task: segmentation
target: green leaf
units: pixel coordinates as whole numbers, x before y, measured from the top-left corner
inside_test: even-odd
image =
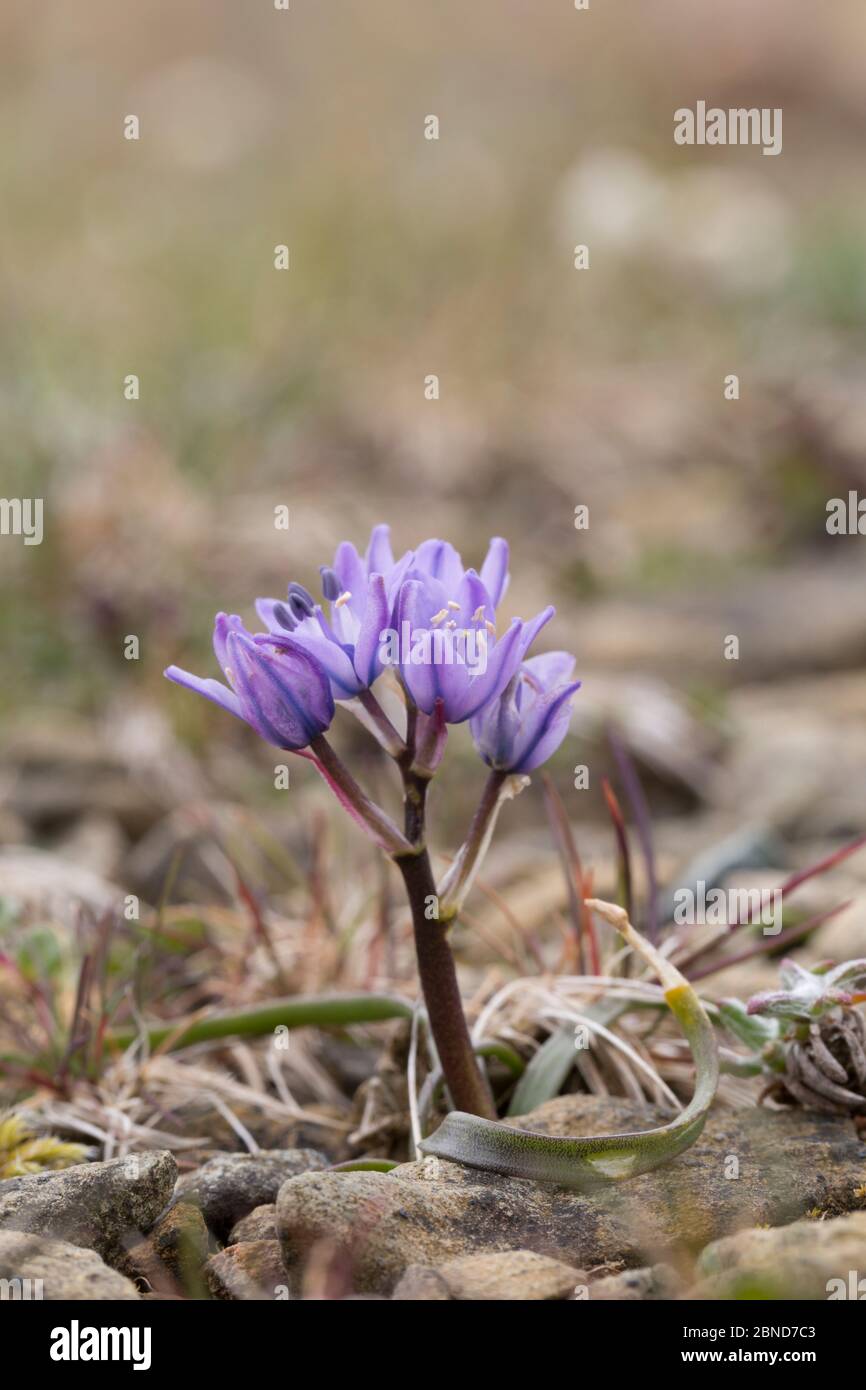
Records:
[[[557,1030],[548,1037],[529,1062],[508,1106],[508,1116],[517,1116],[528,1113],[539,1105],[559,1095],[575,1064],[575,1028]],[[606,1001],[602,1000],[583,1009],[586,1017],[608,1027],[629,1007],[619,1001]]]
[[[342,1163],[332,1165],[327,1171],[331,1172],[345,1172],[368,1171],[387,1173],[399,1166],[398,1162],[384,1159],[369,1158],[365,1159],[350,1160]]]
[[[508,1110],[510,1116],[525,1114],[558,1095],[574,1065],[575,1055],[575,1041],[573,1029],[562,1029],[551,1034],[530,1060],[513,1094]]]
[[[507,1044],[498,1040],[483,1040],[474,1046],[473,1050],[477,1056],[496,1059],[511,1072],[513,1076],[520,1077],[525,1069],[525,1062],[518,1052]]]
[[[206,946],[209,938],[206,924],[196,917],[173,919],[170,924],[156,925],[151,928],[140,928],[137,934],[140,940],[167,953],[174,954],[185,954]]]
[[[263,1036],[282,1027],[289,1029],[304,1027],[338,1027],[412,1016],[412,1005],[396,996],[364,994],[363,995],[301,996],[279,1000],[242,1010],[186,1021],[182,1019],[171,1022],[145,1025],[143,1031],[132,1026],[110,1030],[106,1036],[106,1045],[124,1049],[136,1040],[142,1031],[150,1047],[155,1049],[170,1039],[170,1050],[174,1051],[203,1042],[235,1036]]]
[[[37,982],[52,978],[60,972],[63,964],[63,952],[57,937],[48,927],[36,927],[30,929],[25,940],[19,948],[17,954],[17,964],[27,979]]]
[[[866,981],[866,959],[858,959],[844,962],[830,970],[824,977],[827,985],[836,988],[848,989]]]
[[[692,986],[678,970],[632,927],[621,907],[589,899],[588,906],[603,916],[651,966],[662,982],[665,999],[689,1043],[695,1062],[695,1089],[691,1101],[677,1117],[667,1124],[645,1132],[573,1138],[532,1132],[460,1112],[451,1112],[432,1136],[421,1141],[420,1151],[484,1170],[551,1183],[581,1191],[628,1178],[657,1167],[690,1146],[700,1135],[717,1089],[719,1073],[718,1047],[712,1022]]]
[[[759,1055],[754,1054],[748,1057],[723,1057],[720,1062],[720,1071],[725,1074],[743,1078],[748,1078],[760,1075],[765,1071],[764,1059]]]
[[[778,1024],[774,1018],[748,1013],[746,1005],[738,999],[732,998],[719,1001],[718,1010],[728,1031],[754,1051],[760,1051],[764,1044],[775,1040],[779,1033]]]

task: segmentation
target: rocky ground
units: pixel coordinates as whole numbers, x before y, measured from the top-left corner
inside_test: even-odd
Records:
[[[247,1299],[546,1300],[827,1296],[832,1283],[866,1267],[866,1144],[852,1119],[757,1103],[761,1083],[725,1081],[701,1140],[668,1166],[600,1194],[581,1196],[432,1159],[409,1161],[405,1026],[294,1034],[277,1081],[259,1041],[155,1054],[134,1067],[107,1059],[96,1085],[70,1076],[64,1091],[4,1078],[9,1098],[38,1130],[87,1143],[86,1160],[67,1169],[0,1180],[0,1278],[41,1279],[46,1299]],[[145,924],[159,946],[145,958],[145,996],[164,1017],[310,990],[388,988],[411,996],[416,985],[407,922],[394,892],[385,896],[351,836],[329,823],[319,840],[324,803],[313,786],[305,826],[268,806],[242,807],[244,770],[230,755],[219,769],[224,799],[207,799],[216,771],[191,758],[153,710],[82,728],[81,738],[55,737],[38,721],[23,721],[6,754],[7,796],[0,849],[5,950],[57,990],[57,1005],[68,1012],[93,930],[129,891],[139,895]],[[724,884],[771,886],[836,849],[866,824],[866,682],[858,670],[797,673],[782,635],[774,658],[785,679],[742,682],[727,693],[722,719],[702,719],[660,670],[675,652],[657,651],[653,671],[638,674],[633,639],[626,674],[590,677],[573,736],[595,768],[607,757],[598,731],[611,708],[652,800],[657,869],[666,893],[694,863],[718,867]],[[456,943],[466,998],[482,1000],[518,973],[549,982],[561,970],[568,897],[539,801],[506,819]],[[841,909],[791,949],[802,964],[865,954],[866,858],[856,854],[798,889],[794,921]],[[668,1111],[607,1073],[511,1122],[551,1133],[577,1135],[650,1128]],[[581,818],[571,802],[579,848],[601,894],[617,892],[612,833],[592,801]],[[707,998],[745,997],[776,982],[779,960],[767,952],[713,974],[702,986]],[[3,977],[6,1041],[41,1043],[18,978]],[[121,923],[112,966],[123,989],[141,952],[138,938]],[[392,1172],[334,1172],[338,1162],[376,1154],[398,1161]],[[690,1091],[689,1071],[672,1052],[662,1073],[681,1097]],[[235,874],[254,884],[266,931],[259,934]],[[154,909],[180,847],[183,855],[167,904]],[[284,848],[282,860],[261,850],[269,835]],[[333,866],[331,893],[322,889],[323,866]]]
[[[163,681],[169,663],[213,675],[212,614],[241,611],[295,579],[312,586],[339,542],[389,521],[397,551],[439,534],[478,566],[492,534],[512,545],[508,617],[557,606],[542,646],[574,651],[581,684],[570,737],[548,767],[595,895],[620,901],[623,876],[602,784],[607,775],[626,808],[638,919],[649,887],[610,729],[634,765],[649,806],[663,917],[678,883],[774,888],[866,830],[866,609],[861,534],[828,534],[827,500],[866,492],[866,201],[862,196],[862,7],[794,1],[697,7],[670,0],[643,7],[534,5],[487,0],[346,5],[337,34],[327,6],[262,7],[254,23],[230,0],[190,6],[76,6],[75,24],[45,23],[44,6],[6,6],[0,24],[11,182],[0,292],[8,305],[4,490],[45,499],[44,544],[4,535],[0,779],[0,1101],[39,1133],[86,1145],[83,1160],[63,1171],[5,1175],[0,1144],[0,1277],[42,1279],[46,1298],[644,1299],[793,1293],[826,1298],[828,1281],[866,1268],[863,1130],[842,1117],[778,1108],[760,1079],[724,1078],[703,1138],[671,1165],[608,1194],[583,1197],[412,1156],[405,1025],[298,1030],[284,1052],[246,1036],[183,1049],[111,1046],[109,1028],[247,1008],[281,996],[373,990],[418,997],[411,928],[400,893],[308,768],[293,760],[289,788],[276,789],[274,752],[218,710]],[[564,982],[580,970],[573,911],[540,777],[510,806],[452,940],[471,1022],[503,987],[525,982],[491,1022],[525,1061],[576,1003]],[[598,1046],[526,1123],[569,1135],[651,1125],[690,1095],[693,1069],[672,1027],[645,1034],[636,1021],[625,1035],[653,1079]],[[816,922],[789,950],[799,964],[866,956],[866,851],[805,882],[785,907],[785,926]],[[670,132],[684,77],[728,106],[785,99],[785,157],[675,145]],[[436,874],[458,849],[483,780],[465,728],[458,727],[431,797]],[[703,975],[708,1002],[774,987],[780,960],[769,950]],[[353,771],[379,794],[386,770],[349,734]],[[396,1161],[393,1172],[333,1172],[335,1164],[366,1157]],[[142,114],[140,145],[120,138],[118,110]],[[292,273],[274,280],[273,244],[290,237]],[[442,141],[423,138],[426,103],[442,115]],[[591,274],[575,273],[575,242],[591,245]],[[504,1111],[514,1078],[494,1073]],[[126,371],[142,386],[134,401],[121,390]]]
[[[807,1113],[750,1110],[713,1116],[700,1143],[665,1168],[591,1198],[430,1158],[401,1165],[390,1173],[329,1171],[326,1157],[310,1149],[217,1154],[180,1177],[170,1152],[153,1152],[0,1183],[0,1278],[42,1279],[47,1300],[204,1297],[228,1300],[363,1297],[423,1300],[691,1299],[745,1296],[827,1298],[828,1282],[866,1266],[866,1147],[849,1121]],[[616,1127],[647,1127],[658,1117],[628,1102],[573,1095],[555,1100],[515,1123],[574,1136]]]

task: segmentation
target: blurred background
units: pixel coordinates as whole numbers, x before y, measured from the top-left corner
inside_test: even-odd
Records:
[[[213,675],[210,623],[219,608],[251,618],[256,594],[281,595],[289,578],[312,584],[342,537],[364,546],[372,523],[390,521],[397,551],[439,533],[478,565],[493,534],[513,545],[509,616],[558,606],[544,645],[573,649],[583,681],[572,732],[551,770],[599,889],[612,889],[616,861],[599,779],[613,768],[604,730],[615,723],[649,796],[663,878],[698,851],[745,832],[736,863],[796,864],[862,830],[866,816],[866,597],[862,538],[826,534],[826,500],[866,486],[866,187],[864,183],[866,16],[858,0],[627,4],[596,0],[582,13],[567,0],[438,0],[293,0],[287,13],[262,0],[151,0],[145,4],[7,0],[1,13],[3,494],[45,498],[44,544],[2,539],[2,899],[8,924],[116,902],[118,887],[150,903],[196,901],[237,910],[237,869],[275,905],[310,899],[360,932],[386,899],[366,846],[334,814],[311,769],[294,759],[289,793],[273,789],[274,753],[224,714],[162,680],[168,662]],[[537,785],[507,812],[490,873],[527,929],[544,933],[566,897]],[[757,147],[677,147],[672,113],[701,99],[709,105],[783,107],[783,154],[767,159]],[[482,781],[464,729],[457,729],[435,807],[437,849],[452,853]],[[482,898],[475,915],[495,935],[502,913]],[[290,247],[290,270],[274,270],[275,245]],[[139,116],[140,140],[122,138],[126,115]],[[590,269],[574,270],[575,245],[589,246]],[[589,767],[589,790],[573,790],[574,767]],[[291,509],[288,532],[273,527],[277,505]],[[141,399],[124,399],[124,378],[135,373]],[[383,788],[387,772],[371,759],[365,774]],[[589,507],[589,529],[574,529],[575,506]],[[723,396],[730,373],[740,377],[739,401]],[[139,660],[124,659],[126,636],[139,637]],[[739,637],[739,660],[724,659],[727,636]],[[427,116],[439,118],[439,140],[424,139]],[[439,376],[439,400],[424,398],[429,375]]]

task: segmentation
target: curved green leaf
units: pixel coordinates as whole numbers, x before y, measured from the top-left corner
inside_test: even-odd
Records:
[[[333,1172],[349,1172],[362,1171],[389,1172],[400,1165],[396,1162],[391,1160],[371,1158],[352,1160],[333,1165],[326,1171]]]
[[[457,1111],[449,1114],[435,1133],[420,1143],[422,1152],[510,1176],[529,1178],[580,1190],[631,1177],[662,1164],[692,1144],[701,1132],[718,1085],[719,1061],[714,1028],[697,994],[682,974],[631,926],[622,908],[590,899],[587,905],[608,920],[657,973],[663,985],[666,1002],[677,1019],[691,1047],[697,1069],[694,1096],[680,1115],[668,1124],[647,1132],[585,1137],[552,1136],[518,1129]]]

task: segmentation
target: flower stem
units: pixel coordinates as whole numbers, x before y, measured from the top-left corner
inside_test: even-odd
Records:
[[[449,924],[439,919],[439,900],[428,852],[424,842],[425,832],[426,797],[429,778],[413,769],[418,713],[413,701],[408,699],[406,753],[399,763],[404,789],[404,828],[406,837],[412,846],[412,853],[393,856],[404,880],[411,910],[419,975],[431,1030],[453,1105],[458,1109],[477,1116],[496,1119],[496,1110],[487,1080],[477,1061],[463,1010],[454,960],[447,938]]]
[[[319,735],[311,740],[309,754],[335,793],[343,806],[386,852],[392,855],[410,852],[410,845],[387,814],[367,797],[323,735]]]
[[[424,840],[426,809],[426,801],[429,779],[420,776],[405,768],[403,772],[404,788],[404,816],[406,837],[413,846],[422,845]]]
[[[455,1109],[483,1118],[496,1119],[496,1111],[487,1081],[477,1062],[463,1010],[454,960],[447,938],[447,925],[427,915],[428,906],[437,902],[436,887],[427,850],[422,846],[415,854],[394,857],[403,877],[412,913],[418,967],[429,1021],[451,1099]],[[409,807],[407,802],[407,829]]]
[[[448,923],[439,919],[439,900],[425,840],[426,795],[430,776],[413,767],[418,714],[413,702],[407,702],[407,733],[404,745],[395,760],[403,778],[405,834],[363,792],[322,735],[310,741],[310,754],[346,809],[360,822],[396,863],[404,879],[412,915],[419,974],[429,1022],[453,1105],[468,1114],[496,1120],[496,1109],[485,1074],[478,1065],[463,1010],[455,964],[447,939]]]
[[[362,690],[356,699],[366,713],[381,745],[392,758],[398,759],[405,754],[406,744],[377,699],[370,690]]]
[[[489,775],[465,841],[442,884],[440,909],[443,920],[452,920],[460,910],[488,848],[502,803],[513,791],[508,785],[509,773],[493,770]],[[515,784],[521,779],[513,778]]]

